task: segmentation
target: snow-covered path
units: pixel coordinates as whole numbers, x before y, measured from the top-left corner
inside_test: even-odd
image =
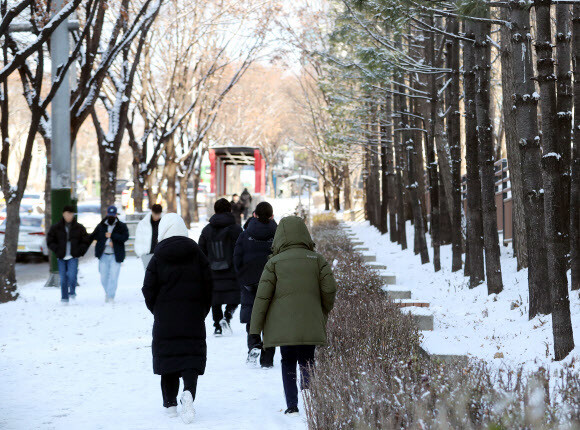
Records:
[[[104,304],[104,294],[100,285],[96,259],[82,265],[77,302],[65,308],[59,304],[59,290],[45,288],[40,281],[20,286],[20,300],[0,306],[0,429],[180,429],[306,429],[305,416],[286,417],[283,413],[285,408],[278,351],[275,360],[275,368],[270,370],[249,369],[245,366],[246,348],[245,328],[240,324],[236,311],[233,337],[214,338],[210,312],[206,321],[208,332],[208,363],[205,376],[200,377],[195,405],[197,414],[195,423],[187,426],[178,418],[166,418],[163,411],[158,376],[153,374],[150,349],[152,316],[145,307],[140,290],[144,271],[139,260],[131,256],[122,266],[116,303]],[[194,232],[190,237],[198,238]]]

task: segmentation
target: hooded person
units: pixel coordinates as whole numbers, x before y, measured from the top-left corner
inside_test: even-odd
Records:
[[[252,310],[260,277],[272,251],[272,246],[277,225],[273,218],[273,207],[267,202],[261,202],[257,205],[252,217],[248,220],[246,229],[240,235],[236,243],[234,251],[234,264],[241,290],[241,304],[240,319],[241,323],[246,324],[248,352],[247,364],[255,367],[259,356],[261,367],[266,368],[273,367],[275,348],[268,348],[264,349],[259,335],[249,335]]]
[[[182,218],[173,212],[162,217],[159,226],[159,242],[147,267],[142,291],[146,305],[154,316],[152,349],[154,374],[161,375],[161,388],[164,406],[169,416],[177,416],[177,398],[181,376],[184,383],[184,389],[180,401],[182,405],[181,417],[186,424],[192,422],[195,416],[193,405],[196,394],[198,376],[204,374],[207,356],[205,320],[211,306],[212,282],[208,260],[195,242],[188,237],[188,230]]]
[[[231,203],[222,197],[215,202],[214,207],[215,214],[210,219],[209,224],[203,228],[199,241],[199,246],[209,261],[213,280],[212,313],[215,328],[214,335],[231,334],[230,322],[236,309],[240,302],[240,290],[235,271],[233,261],[234,246],[242,230],[235,220],[234,216],[231,212]],[[225,311],[222,310],[222,305],[225,305]]]
[[[336,293],[336,283],[330,267],[323,256],[314,251],[314,243],[303,220],[295,215],[281,219],[274,237],[272,256],[268,261],[261,276],[252,312],[250,334],[255,335],[263,334],[264,347],[280,346],[282,358],[282,376],[287,406],[286,414],[298,412],[297,365],[299,365],[301,374],[301,390],[309,388],[309,368],[314,365],[314,354],[316,345],[324,345],[326,341],[326,324],[328,316],[333,307]]]
[[[97,226],[89,238],[89,244],[96,239],[95,254],[96,258],[99,259],[99,270],[101,277],[101,281],[105,294],[105,302],[113,302],[116,294],[121,265],[126,256],[125,243],[129,238],[129,232],[126,224],[120,221],[118,218],[117,208],[113,205],[108,207],[106,216]]]

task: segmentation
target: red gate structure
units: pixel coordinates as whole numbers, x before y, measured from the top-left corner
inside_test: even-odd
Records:
[[[265,193],[266,183],[265,160],[262,155],[259,148],[251,147],[238,147],[224,146],[209,148],[210,172],[210,191],[215,197],[227,195],[227,182],[230,178],[228,166],[254,166],[255,174],[255,186],[253,194],[263,196]]]

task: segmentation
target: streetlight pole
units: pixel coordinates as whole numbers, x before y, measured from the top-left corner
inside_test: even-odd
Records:
[[[70,86],[68,72],[59,87],[51,103],[51,123],[52,127],[51,148],[51,220],[53,224],[60,220],[64,206],[71,203],[71,156],[70,133]],[[70,48],[69,43],[69,32],[68,19],[65,19],[57,28],[51,36],[50,42],[51,46],[52,82],[56,80],[59,71],[68,61]],[[56,287],[60,284],[55,255],[51,256],[50,274],[45,287]],[[54,0],[54,13],[58,13],[64,5],[64,0]]]

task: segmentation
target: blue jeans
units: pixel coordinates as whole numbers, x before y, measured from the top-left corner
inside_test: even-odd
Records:
[[[103,254],[99,261],[99,270],[101,277],[101,282],[104,289],[105,293],[108,298],[114,298],[117,289],[118,279],[120,271],[121,263],[116,262],[114,254]]]
[[[77,284],[78,264],[78,258],[72,258],[67,260],[62,259],[58,259],[58,267],[60,279],[61,289],[61,299],[68,301],[69,299],[69,295],[76,295],[75,289]]]
[[[300,370],[301,388],[303,390],[309,388],[310,374],[310,368],[314,366],[315,345],[292,345],[290,346],[281,346],[280,349],[282,358],[281,362],[282,376],[285,395],[288,408],[297,407],[298,403],[297,376],[297,364]]]

